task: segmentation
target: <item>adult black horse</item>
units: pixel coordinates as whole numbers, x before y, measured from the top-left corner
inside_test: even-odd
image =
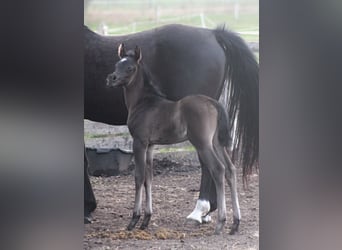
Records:
[[[125,125],[127,120],[127,112],[122,89],[108,89],[105,84],[107,75],[114,71],[114,65],[119,60],[116,49],[121,42],[130,47],[134,47],[137,43],[141,47],[146,65],[148,66],[161,90],[171,100],[178,100],[190,94],[201,94],[218,99],[226,82],[229,94],[227,106],[230,122],[236,120],[237,130],[232,144],[237,150],[234,159],[239,159],[244,166],[243,176],[247,176],[258,161],[259,142],[258,127],[258,98],[259,66],[253,54],[245,43],[237,34],[222,27],[213,30],[180,25],[167,25],[158,28],[129,35],[119,36],[102,36],[92,31],[85,26],[84,31],[85,46],[84,57],[85,82],[84,89],[85,104],[84,109],[84,117],[87,119],[112,125]],[[188,217],[202,222],[202,217],[216,209],[216,189],[207,167],[203,164],[199,198],[194,211]],[[89,213],[96,207],[89,180],[85,179],[85,214]],[[234,124],[230,124],[231,130]]]

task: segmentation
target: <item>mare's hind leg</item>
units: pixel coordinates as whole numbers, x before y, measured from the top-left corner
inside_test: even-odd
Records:
[[[207,146],[203,146],[196,149],[201,158],[203,162],[208,168],[215,183],[217,196],[218,216],[218,221],[215,230],[215,234],[220,234],[224,226],[226,219],[226,208],[225,197],[224,178],[224,174],[225,168],[224,166],[217,157],[213,148],[210,144]]]
[[[143,230],[148,227],[152,214],[152,189],[153,169],[153,146],[149,146],[146,155],[145,179],[144,186],[145,187],[146,201],[145,212],[142,224],[141,223],[140,229]]]
[[[139,141],[134,139],[133,144],[133,149],[135,164],[135,201],[132,218],[127,228],[127,230],[132,230],[136,225],[140,218],[141,214],[142,195],[144,180],[145,182],[145,175],[146,153],[146,149],[147,147]]]
[[[200,193],[194,209],[187,217],[187,219],[191,219],[196,221],[200,223],[205,222],[210,222],[211,218],[209,213],[217,209],[217,200],[216,189],[215,184],[207,167],[202,160],[200,155],[198,153],[198,157],[201,167],[201,176]]]

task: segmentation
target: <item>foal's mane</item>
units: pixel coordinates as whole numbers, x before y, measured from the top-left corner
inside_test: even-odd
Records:
[[[153,94],[163,98],[166,98],[166,95],[163,93],[158,85],[156,85],[156,81],[148,68],[143,62],[141,59],[140,63],[137,63],[139,70],[142,70],[142,73],[144,88]],[[133,50],[129,50],[126,54],[128,57],[135,58],[135,53]]]
[[[152,74],[149,70],[143,63],[144,62],[140,62],[140,69],[142,70],[143,76],[144,88],[145,88],[150,91],[154,94],[160,97],[165,98],[166,98],[166,96],[161,90],[159,86],[155,84],[155,79],[154,79]]]

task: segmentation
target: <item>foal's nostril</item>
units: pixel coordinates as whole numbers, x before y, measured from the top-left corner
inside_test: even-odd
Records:
[[[113,75],[112,79],[114,82],[117,78],[116,75]]]

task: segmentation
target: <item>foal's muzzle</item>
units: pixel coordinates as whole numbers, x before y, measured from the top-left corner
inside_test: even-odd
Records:
[[[117,77],[114,73],[109,75],[108,74],[106,81],[106,86],[110,87],[114,87],[118,86],[117,81]]]

